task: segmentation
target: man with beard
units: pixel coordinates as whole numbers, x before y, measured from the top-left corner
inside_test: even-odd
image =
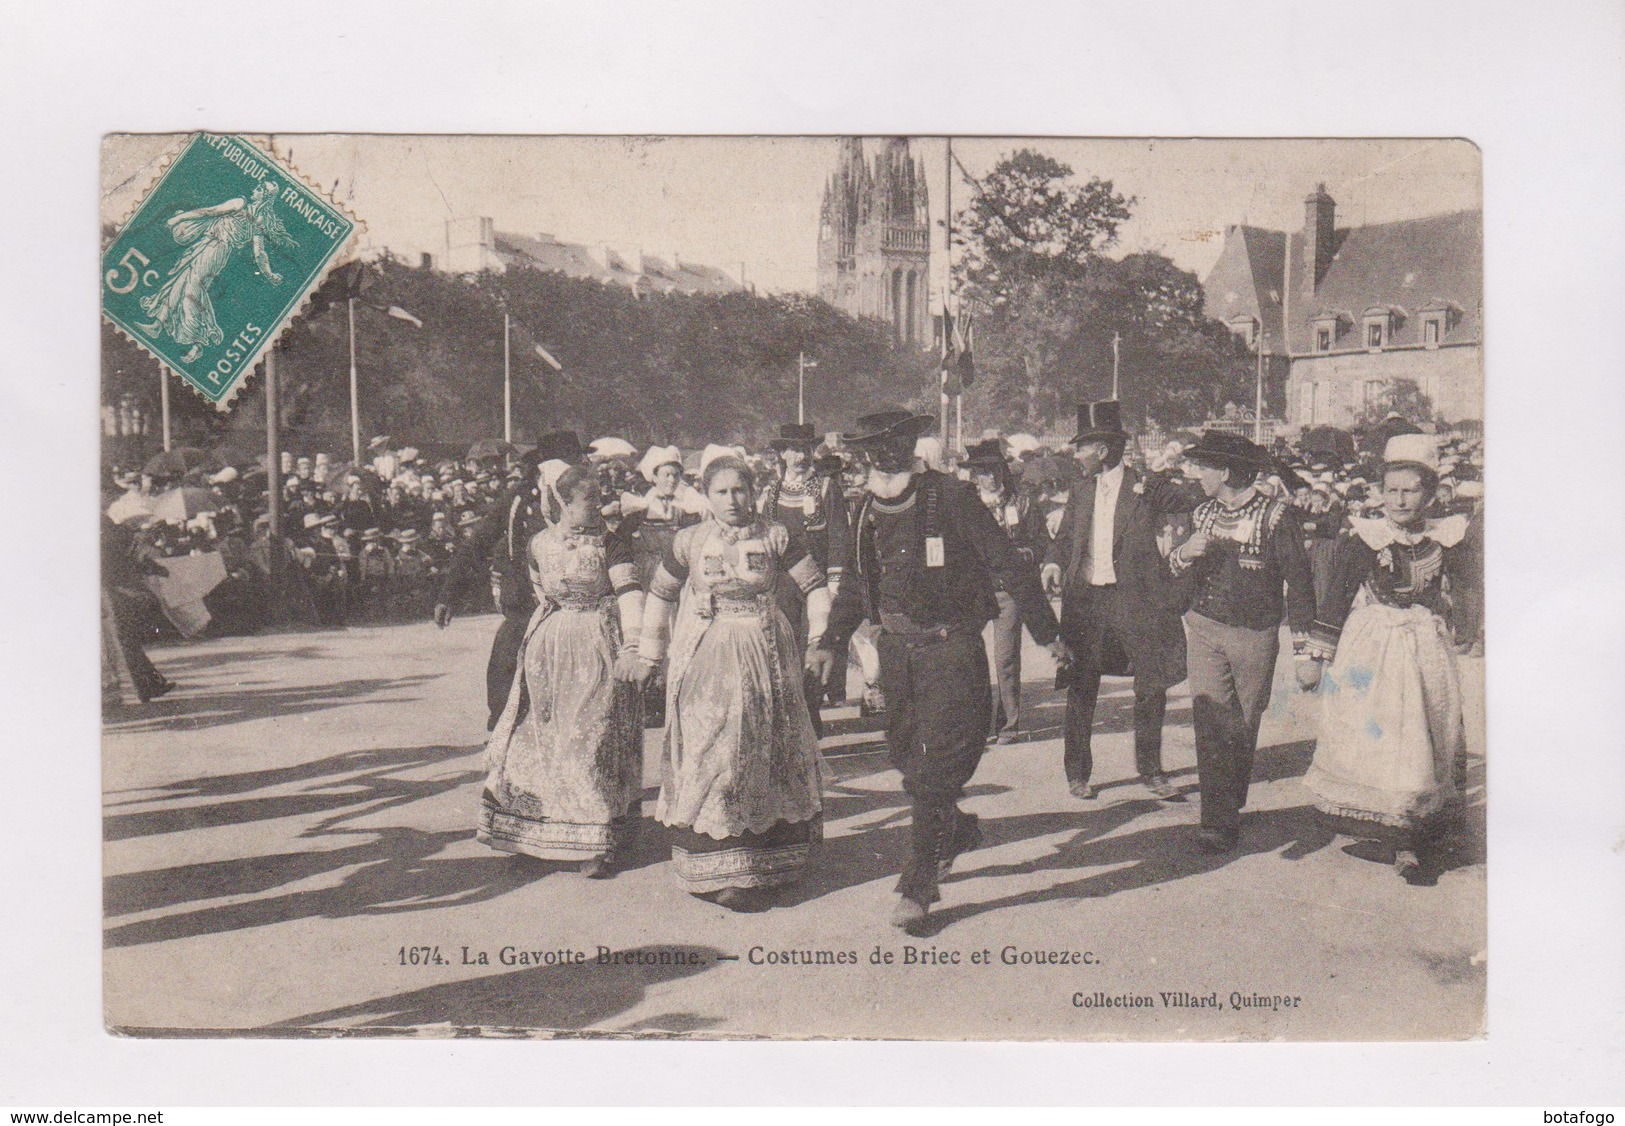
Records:
[[[529,573],[528,546],[531,538],[545,526],[545,518],[538,504],[538,465],[553,459],[573,465],[581,463],[586,455],[576,433],[560,431],[542,435],[535,448],[520,459],[526,473],[520,482],[508,490],[470,537],[460,543],[441,584],[434,609],[434,621],[442,629],[452,620],[452,606],[476,578],[483,578],[487,568],[499,587],[498,602],[504,619],[495,636],[487,666],[488,730],[493,729],[505,706],[518,665],[525,630],[537,604]]]
[[[866,492],[855,527],[855,543],[824,634],[809,647],[806,666],[825,682],[857,626],[866,619],[879,623],[880,682],[887,701],[887,733],[890,755],[912,803],[912,850],[896,889],[901,897],[892,922],[912,935],[927,933],[929,906],[940,898],[938,883],[958,854],[979,845],[976,817],[956,807],[982,756],[991,719],[988,666],[981,636],[984,626],[999,615],[994,579],[1015,597],[1029,631],[1060,660],[1067,659],[1056,621],[1032,571],[970,485],[934,470],[921,469],[914,455],[915,443],[936,420],[901,409],[887,409],[859,418],[858,432],[846,438],[869,462]]]

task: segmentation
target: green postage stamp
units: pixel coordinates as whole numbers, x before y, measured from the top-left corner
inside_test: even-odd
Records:
[[[227,409],[249,372],[341,256],[359,226],[358,221],[257,145],[241,137],[201,133],[189,138],[106,250],[101,264],[102,309],[107,318],[220,409]]]

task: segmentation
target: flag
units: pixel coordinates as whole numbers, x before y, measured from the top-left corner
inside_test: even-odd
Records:
[[[973,326],[971,314],[962,310],[957,316],[949,314],[946,307],[941,321],[942,327],[941,389],[944,394],[959,396],[973,384],[975,375],[973,356]]]
[[[533,347],[538,356],[556,372],[562,372],[562,366],[540,343],[534,343]]]

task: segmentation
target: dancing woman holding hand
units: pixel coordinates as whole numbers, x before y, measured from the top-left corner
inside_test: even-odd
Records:
[[[663,778],[656,818],[672,829],[674,866],[681,888],[735,910],[758,910],[766,905],[763,890],[797,880],[821,828],[821,772],[818,747],[802,686],[806,658],[775,596],[784,574],[805,597],[811,646],[824,632],[829,603],[824,574],[797,536],[758,517],[753,473],[741,458],[718,452],[702,469],[702,489],[711,511],[703,523],[678,532],[650,587],[640,648],[647,670],[669,655]]]
[[[640,678],[643,670],[633,650],[644,601],[631,548],[603,524],[597,475],[594,469],[551,461],[541,466],[548,526],[533,536],[528,547],[530,575],[539,603],[527,628],[514,684],[488,743],[489,774],[482,800],[478,839],[494,848],[546,860],[576,860],[588,878],[611,878],[622,860],[640,816],[642,741]]]

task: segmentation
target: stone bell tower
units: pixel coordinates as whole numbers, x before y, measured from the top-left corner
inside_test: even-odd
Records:
[[[836,168],[826,180],[820,219],[818,254],[818,296],[854,316],[886,321],[899,343],[923,348],[930,343],[929,275],[931,243],[928,200],[923,161],[911,153],[907,138],[888,138],[878,142],[878,151],[868,158],[862,138],[843,138]]]

